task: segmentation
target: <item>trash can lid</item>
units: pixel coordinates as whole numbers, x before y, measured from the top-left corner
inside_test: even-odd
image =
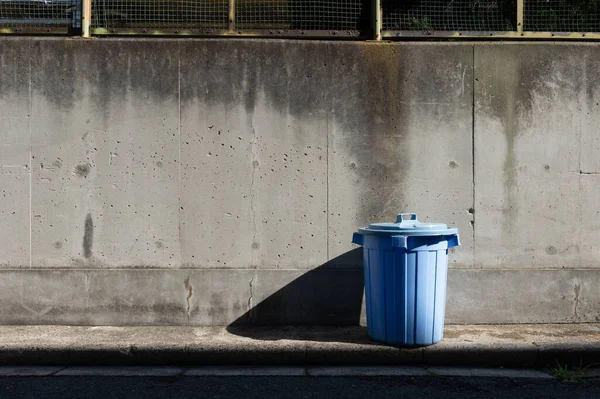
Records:
[[[448,228],[447,224],[435,223],[422,223],[417,220],[417,214],[413,213],[401,213],[397,215],[397,219],[395,223],[374,223],[365,228],[360,228],[359,231],[361,234],[372,235],[378,235],[388,234],[393,235],[416,236],[452,235],[454,234],[458,234],[458,228]],[[411,219],[404,219],[407,215]]]

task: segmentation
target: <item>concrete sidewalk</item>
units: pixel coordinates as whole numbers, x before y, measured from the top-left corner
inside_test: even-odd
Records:
[[[576,366],[600,363],[600,324],[538,324],[534,325],[446,325],[444,341],[436,345],[420,348],[397,348],[379,344],[369,340],[364,327],[136,327],[15,326],[0,326],[0,364],[5,365],[283,365],[398,365],[402,364],[472,366],[538,367],[555,366],[557,362]]]

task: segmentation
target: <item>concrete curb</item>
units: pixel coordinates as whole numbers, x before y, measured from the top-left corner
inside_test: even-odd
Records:
[[[286,377],[471,377],[525,379],[552,379],[551,375],[542,371],[527,369],[485,368],[443,367],[395,366],[345,366],[339,367],[303,366],[211,366],[186,368],[182,367],[157,367],[123,366],[49,367],[44,366],[22,367],[0,366],[0,377],[148,377]]]
[[[596,324],[574,325],[446,326],[446,338],[439,344],[422,348],[398,348],[379,344],[369,340],[363,327],[270,327],[248,328],[198,327],[78,327],[56,326],[0,326],[0,364],[5,366],[60,365],[144,365],[149,366],[172,365],[184,366],[197,365],[393,365],[537,367],[556,366],[556,363],[579,366],[600,362],[600,325]]]

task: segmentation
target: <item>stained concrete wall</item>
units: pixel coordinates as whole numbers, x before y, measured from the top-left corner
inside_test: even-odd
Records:
[[[363,320],[361,253],[349,242],[356,227],[391,218],[403,209],[459,227],[463,245],[450,254],[447,322],[466,323],[599,321],[600,313],[599,218],[595,203],[599,195],[597,150],[599,46],[594,44],[377,43],[261,40],[125,39],[72,40],[28,38],[2,38],[0,50],[0,324],[211,324],[250,323],[356,324]]]

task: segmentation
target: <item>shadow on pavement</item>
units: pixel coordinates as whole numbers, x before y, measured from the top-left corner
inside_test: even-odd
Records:
[[[233,334],[261,340],[273,340],[288,339],[330,342],[371,343],[365,327],[360,326],[364,286],[362,248],[358,248],[341,255],[318,267],[309,271],[276,292],[255,306],[228,326],[227,331]]]

